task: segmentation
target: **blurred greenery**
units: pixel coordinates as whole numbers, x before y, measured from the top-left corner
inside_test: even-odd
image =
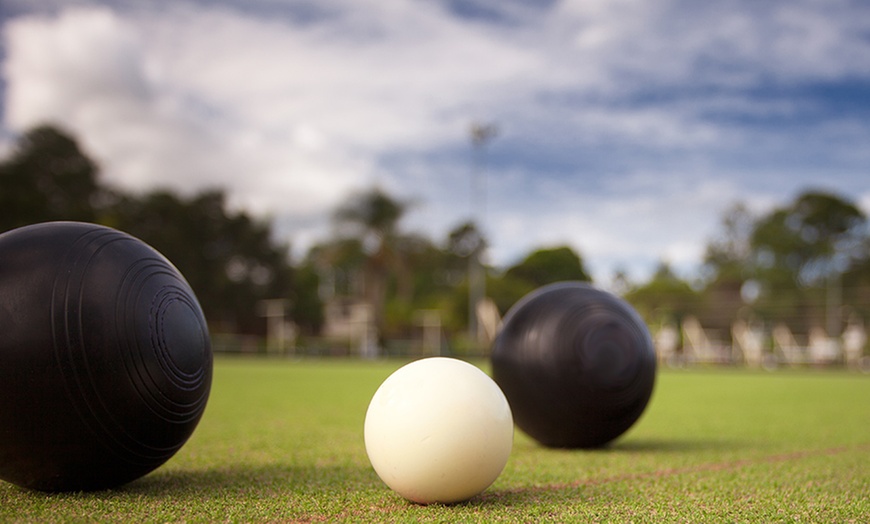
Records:
[[[288,247],[274,240],[270,224],[242,212],[228,211],[224,193],[217,189],[205,191],[187,199],[166,190],[156,190],[142,195],[125,193],[100,182],[97,165],[83,153],[72,136],[55,127],[43,126],[29,131],[20,138],[10,157],[0,162],[0,231],[40,222],[62,220],[94,222],[122,230],[153,246],[175,264],[191,284],[211,325],[217,330],[244,333],[263,333],[265,321],[258,315],[258,300],[287,296],[296,307],[292,314],[301,328],[310,332],[316,331],[322,322],[317,294],[317,284],[305,270],[292,267],[288,257]]]
[[[371,305],[381,341],[412,339],[419,331],[419,311],[437,310],[443,335],[454,348],[476,343],[466,339],[469,315],[469,270],[472,260],[489,243],[473,220],[458,224],[440,240],[405,232],[402,222],[416,203],[401,201],[377,186],[348,196],[334,211],[331,237],[320,240],[299,262],[291,259],[289,245],[277,238],[269,221],[227,208],[225,192],[217,187],[186,198],[163,188],[135,195],[110,186],[100,179],[99,166],[80,149],[74,135],[48,124],[23,133],[8,158],[0,159],[0,231],[49,220],[77,220],[104,224],[134,234],[166,255],[189,280],[216,332],[266,335],[266,322],[258,305],[263,299],[288,299],[289,315],[303,337],[320,335],[325,322],[325,304],[334,300],[365,301]],[[653,327],[695,316],[706,327],[728,336],[730,325],[736,318],[769,324],[782,322],[802,337],[815,325],[837,331],[851,321],[866,321],[870,312],[870,235],[866,215],[847,197],[811,189],[766,214],[754,214],[739,201],[723,214],[720,231],[708,242],[703,265],[697,275],[678,275],[664,259],[648,280],[634,283],[617,273],[613,284]],[[568,246],[541,246],[508,268],[484,267],[486,292],[502,315],[523,295],[544,284],[564,280],[591,280],[582,255]]]

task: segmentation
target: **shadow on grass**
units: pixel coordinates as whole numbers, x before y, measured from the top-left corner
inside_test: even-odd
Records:
[[[516,452],[536,451],[552,451],[568,453],[597,453],[630,454],[650,453],[671,454],[732,451],[757,446],[757,443],[746,441],[730,439],[696,439],[674,438],[643,438],[637,439],[618,440],[604,446],[595,448],[572,448],[548,447],[532,442],[525,443],[514,446]]]
[[[682,439],[638,439],[634,440],[617,441],[608,446],[591,450],[590,451],[621,453],[637,453],[641,452],[662,453],[683,453],[705,451],[724,451],[741,449],[751,445],[745,442],[733,440],[704,440]]]
[[[370,468],[351,466],[299,466],[283,464],[265,465],[236,464],[220,468],[195,470],[158,470],[140,479],[119,488],[114,492],[121,494],[160,498],[171,495],[176,498],[189,496],[200,498],[205,497],[250,496],[255,493],[290,492],[319,492],[331,490],[344,490],[375,485],[377,480]]]

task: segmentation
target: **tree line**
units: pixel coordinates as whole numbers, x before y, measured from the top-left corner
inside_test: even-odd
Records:
[[[333,211],[333,235],[312,247],[301,261],[291,261],[289,244],[276,239],[270,222],[227,207],[225,191],[214,188],[186,198],[164,188],[137,195],[109,186],[100,179],[98,165],[82,152],[74,136],[49,124],[21,134],[8,158],[0,160],[0,231],[49,220],[80,220],[114,227],[146,241],[172,261],[191,283],[214,331],[265,335],[266,322],[258,305],[265,299],[285,298],[289,305],[288,314],[304,336],[317,336],[323,327],[325,302],[350,297],[371,303],[381,342],[410,337],[418,324],[414,316],[421,310],[439,310],[447,337],[468,342],[470,271],[488,243],[473,220],[459,224],[438,241],[402,230],[402,219],[413,207],[376,186],[350,195]],[[622,294],[652,326],[694,315],[712,329],[724,329],[737,317],[786,322],[798,334],[814,324],[837,330],[851,317],[868,318],[870,302],[870,238],[865,214],[852,202],[839,195],[811,190],[799,195],[790,203],[758,217],[738,203],[722,216],[721,231],[708,243],[701,272],[690,280],[679,277],[664,261],[649,281],[638,283],[622,278]],[[509,268],[483,268],[485,292],[502,314],[522,296],[541,285],[562,280],[592,281],[580,254],[566,245],[537,249]]]
[[[58,220],[70,220],[96,223],[120,229],[146,242],[165,255],[181,271],[197,295],[213,331],[265,335],[266,323],[259,306],[262,300],[285,298],[290,306],[287,313],[303,335],[318,335],[324,323],[324,301],[337,297],[365,298],[375,306],[377,328],[383,339],[407,336],[414,326],[414,313],[424,308],[444,311],[444,329],[450,334],[465,330],[468,316],[466,271],[470,258],[484,248],[485,242],[474,223],[461,224],[440,243],[401,230],[400,223],[410,206],[375,187],[351,196],[333,213],[335,236],[315,245],[299,263],[291,261],[289,244],[275,239],[271,223],[241,211],[230,211],[224,190],[211,188],[188,198],[163,188],[137,195],[111,186],[101,181],[98,164],[84,153],[73,135],[57,126],[43,125],[21,134],[8,158],[0,160],[0,232],[35,223]],[[490,291],[502,309],[555,274],[564,279],[589,279],[578,255],[566,247],[537,252],[499,278],[490,278]]]
[[[848,322],[863,324],[870,314],[870,233],[866,216],[859,207],[846,198],[826,191],[808,190],[800,194],[792,201],[761,215],[753,215],[744,204],[737,203],[722,215],[720,234],[707,244],[701,273],[693,282],[679,279],[666,264],[662,264],[647,283],[630,288],[625,295],[653,326],[668,322],[678,324],[689,315],[698,318],[703,325],[722,334],[722,339],[728,342],[731,324],[738,319],[764,325],[783,324],[798,336],[805,337],[812,328],[821,328],[831,337],[838,337]]]

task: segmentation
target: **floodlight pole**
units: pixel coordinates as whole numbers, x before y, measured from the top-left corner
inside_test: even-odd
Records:
[[[486,175],[485,148],[495,137],[497,133],[497,127],[493,124],[485,124],[475,123],[471,126],[470,135],[473,152],[473,170],[471,184],[471,216],[475,217],[481,240],[469,256],[469,339],[476,343],[480,342],[480,331],[477,314],[479,305],[486,295],[486,284],[482,258],[484,247],[482,243],[486,210]]]
[[[841,314],[842,300],[842,288],[841,275],[835,266],[829,272],[826,279],[826,330],[828,338],[828,343],[833,351],[839,356],[840,350],[840,339],[842,328],[842,318]]]

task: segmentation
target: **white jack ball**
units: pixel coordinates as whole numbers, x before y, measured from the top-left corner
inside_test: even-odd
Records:
[[[372,398],[365,417],[364,437],[367,454],[377,474],[393,490],[410,501],[421,504],[461,502],[479,494],[492,484],[504,469],[512,448],[514,427],[509,405],[498,385],[480,369],[466,362],[450,358],[435,357],[422,359],[403,366],[384,381]]]

